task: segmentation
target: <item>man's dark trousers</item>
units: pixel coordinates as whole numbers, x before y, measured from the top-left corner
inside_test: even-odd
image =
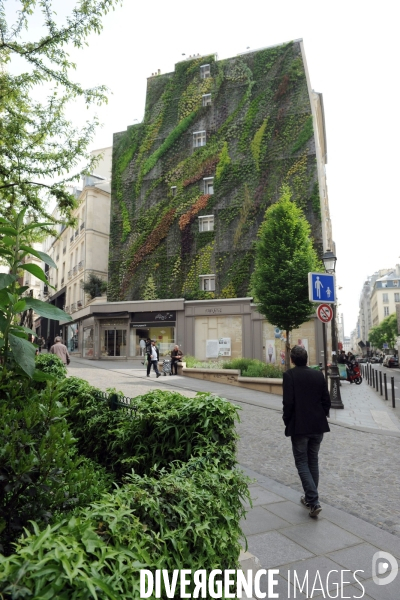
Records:
[[[318,488],[319,478],[318,455],[319,449],[323,438],[323,434],[310,434],[308,435],[297,435],[291,436],[292,446],[295,464],[299,474],[305,494],[305,500],[311,507],[318,503]]]

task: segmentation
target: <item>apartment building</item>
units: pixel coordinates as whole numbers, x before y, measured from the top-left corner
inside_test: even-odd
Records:
[[[371,306],[372,326],[377,326],[389,315],[396,313],[396,305],[400,304],[400,264],[398,264],[395,269],[389,271],[384,275],[376,279],[371,294]]]
[[[42,286],[42,297],[73,316],[73,322],[65,326],[62,322],[52,321],[42,318],[37,323],[40,335],[54,339],[55,335],[61,335],[71,352],[80,352],[79,343],[79,329],[80,311],[93,301],[83,290],[83,285],[88,279],[90,272],[106,281],[108,276],[108,259],[110,212],[110,192],[111,148],[93,151],[97,154],[103,151],[103,156],[96,169],[96,174],[85,176],[80,187],[73,190],[77,200],[77,206],[73,212],[76,223],[74,227],[58,226],[58,236],[45,239],[43,249],[53,260],[58,268],[45,264],[44,268],[49,282],[55,289],[48,286]],[[60,215],[57,207],[52,213],[57,219]]]

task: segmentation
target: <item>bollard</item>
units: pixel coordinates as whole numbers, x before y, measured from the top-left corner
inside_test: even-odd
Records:
[[[375,387],[377,392],[379,391],[378,382],[378,373],[375,369],[375,380],[376,384]]]
[[[372,387],[375,388],[375,371],[372,369],[371,368],[372,372]]]
[[[395,392],[394,381],[394,377],[391,377],[392,395],[392,407],[395,408]]]
[[[386,402],[388,400],[387,383],[387,376],[385,372],[384,375],[384,380],[385,394],[385,398]]]
[[[383,395],[382,380],[382,373],[383,372],[379,371],[379,381],[380,389],[380,393],[381,397]]]
[[[371,387],[373,384],[373,380],[372,367],[373,366],[369,365],[370,379],[370,383]]]

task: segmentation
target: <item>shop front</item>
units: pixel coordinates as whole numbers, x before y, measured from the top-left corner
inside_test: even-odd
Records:
[[[144,355],[145,340],[148,338],[155,341],[159,350],[161,356],[169,354],[175,343],[176,335],[176,311],[156,311],[131,313],[130,319],[129,342],[129,347],[130,357],[138,357]]]
[[[99,346],[98,358],[102,359],[115,358],[128,358],[128,333],[127,326],[128,322],[126,318],[116,318],[97,318]],[[90,342],[90,331],[87,335],[88,345]],[[95,340],[93,342],[95,345]]]

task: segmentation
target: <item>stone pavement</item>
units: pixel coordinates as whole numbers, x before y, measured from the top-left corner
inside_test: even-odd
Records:
[[[133,397],[155,388],[174,390],[191,397],[198,391],[209,391],[227,398],[241,406],[241,421],[238,426],[239,435],[238,456],[240,465],[253,480],[251,487],[253,505],[242,525],[248,542],[248,551],[241,555],[241,569],[279,569],[277,593],[281,599],[310,597],[357,598],[380,600],[400,600],[400,575],[389,585],[377,585],[372,578],[372,558],[377,551],[390,553],[400,563],[400,508],[399,504],[400,474],[399,468],[400,430],[398,418],[375,392],[366,385],[354,386],[344,383],[341,389],[346,411],[332,411],[331,433],[325,435],[320,452],[320,495],[323,511],[318,519],[311,519],[307,511],[299,502],[301,487],[294,465],[290,442],[284,435],[281,414],[281,397],[183,377],[146,378],[144,369],[128,363],[73,359],[68,369],[70,374],[78,376],[103,389],[114,387]],[[387,414],[391,423],[373,417],[373,411]],[[308,589],[298,592],[308,571]],[[261,578],[261,591],[266,591],[266,576]],[[294,571],[300,584],[294,589]],[[363,587],[358,583],[353,574],[355,570],[364,570],[355,574]]]

